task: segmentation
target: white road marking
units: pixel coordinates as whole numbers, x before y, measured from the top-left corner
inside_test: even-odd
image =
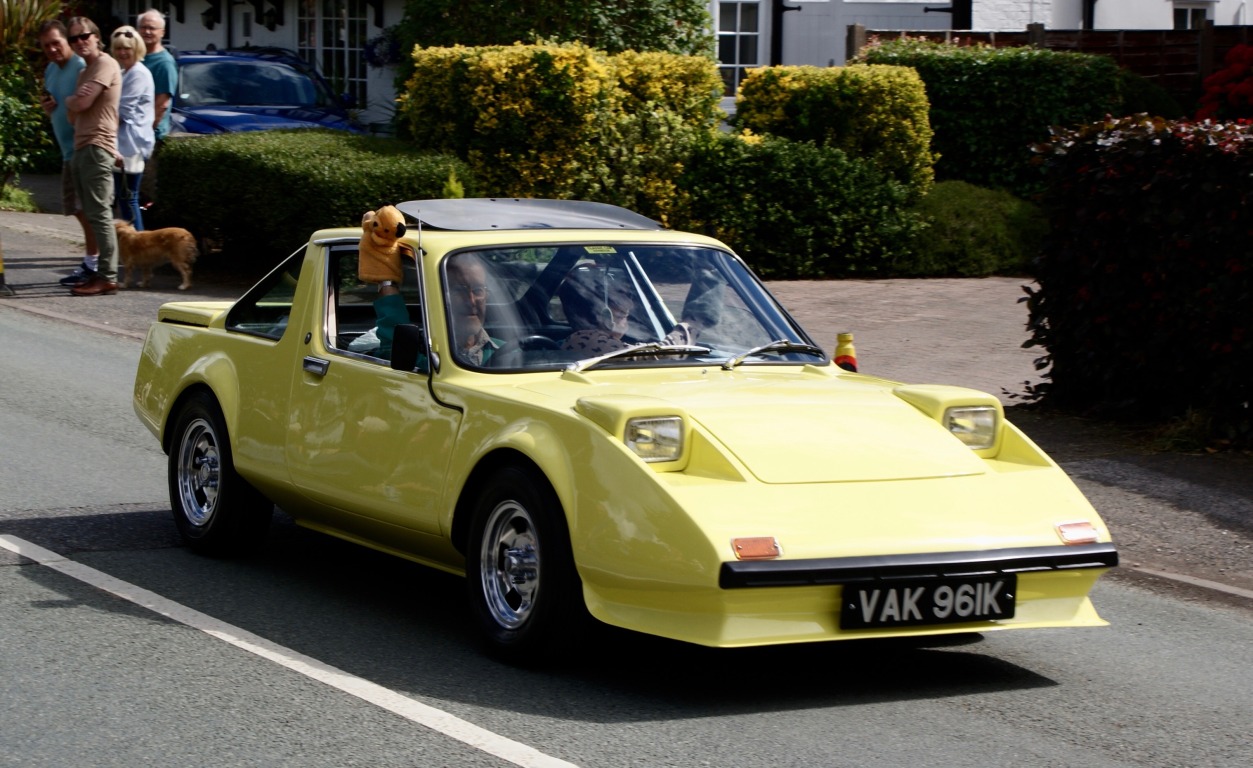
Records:
[[[11,535],[0,535],[0,546],[42,565],[138,605],[358,698],[513,764],[527,768],[578,768],[573,764],[548,755],[533,748],[506,738],[438,709],[421,703],[381,686],[264,639],[256,635],[92,568],[68,559],[50,550]]]
[[[1129,566],[1130,570],[1136,571],[1165,579],[1177,581],[1220,592],[1253,600],[1253,590],[1248,590],[1204,579],[1137,566]]]

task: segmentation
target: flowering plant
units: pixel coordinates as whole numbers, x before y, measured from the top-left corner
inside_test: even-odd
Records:
[[[386,28],[381,34],[366,41],[362,50],[363,57],[368,66],[379,68],[395,65],[402,60],[401,44],[396,26]]]
[[[1227,120],[1253,117],[1253,46],[1241,44],[1232,48],[1223,59],[1226,67],[1211,74],[1204,81],[1204,92],[1199,103],[1197,119]]]

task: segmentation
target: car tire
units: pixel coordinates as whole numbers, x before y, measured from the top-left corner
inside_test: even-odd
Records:
[[[575,567],[564,513],[552,487],[535,473],[519,467],[506,467],[492,476],[474,501],[471,536],[467,550],[467,578],[472,614],[490,653],[498,658],[517,665],[538,665],[568,658],[580,645],[591,621],[582,597],[582,586]]]
[[[256,548],[265,538],[273,511],[273,503],[235,472],[226,423],[219,406],[212,396],[201,391],[191,396],[178,413],[168,458],[168,484],[174,519],[181,538],[188,547],[202,554],[221,556],[241,554]]]

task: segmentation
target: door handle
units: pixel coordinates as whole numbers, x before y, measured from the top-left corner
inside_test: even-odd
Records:
[[[329,360],[308,356],[304,357],[302,366],[304,371],[320,376],[325,376],[329,368]]]

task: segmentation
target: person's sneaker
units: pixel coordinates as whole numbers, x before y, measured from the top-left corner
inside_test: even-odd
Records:
[[[96,273],[87,267],[86,263],[82,263],[74,272],[64,278],[60,279],[59,283],[64,286],[75,286],[87,281]]]

